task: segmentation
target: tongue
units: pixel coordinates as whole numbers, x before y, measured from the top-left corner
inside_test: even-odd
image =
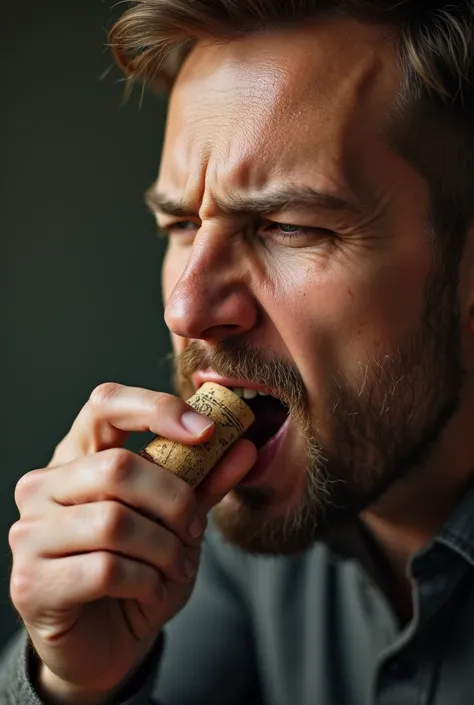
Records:
[[[244,435],[244,438],[248,439],[254,443],[259,450],[268,440],[276,434],[288,417],[288,409],[276,398],[269,396],[263,396],[259,395],[253,399],[245,401],[252,410],[255,415],[255,421]]]

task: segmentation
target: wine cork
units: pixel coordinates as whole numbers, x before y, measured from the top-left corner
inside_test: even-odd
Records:
[[[188,446],[157,436],[139,454],[182,478],[194,489],[201,482],[227,451],[245,432],[255,420],[254,414],[246,403],[227,388],[215,383],[206,383],[186,402],[198,412],[207,416],[215,422],[215,430],[210,440],[197,446]]]

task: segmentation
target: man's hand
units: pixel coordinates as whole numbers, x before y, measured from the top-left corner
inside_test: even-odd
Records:
[[[213,423],[173,396],[109,383],[97,388],[56,450],[48,468],[29,472],[18,483],[15,496],[21,519],[12,526],[9,537],[14,559],[10,594],[43,663],[39,683],[58,702],[99,702],[127,676],[149,651],[163,625],[187,603],[194,584],[207,512],[244,477],[255,461],[256,449],[249,441],[239,441],[211,473],[195,494],[181,479],[121,447],[131,431],[148,431],[192,446],[207,441],[213,432]]]

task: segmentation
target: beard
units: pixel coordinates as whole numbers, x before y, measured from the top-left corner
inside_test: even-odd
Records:
[[[304,382],[295,364],[277,359],[274,354],[252,348],[247,341],[239,337],[229,338],[210,351],[194,340],[176,361],[176,384],[183,398],[188,398],[195,391],[189,377],[196,371],[211,368],[224,377],[243,379],[263,385],[288,406],[292,421],[306,439],[306,486],[301,502],[280,517],[268,516],[265,510],[271,498],[267,489],[237,487],[233,491],[239,502],[218,504],[213,511],[215,523],[231,543],[251,553],[268,554],[293,554],[305,550],[352,520],[364,509],[375,502],[398,481],[426,463],[440,441],[443,431],[459,407],[464,378],[461,360],[461,329],[457,301],[457,274],[445,259],[444,265],[431,273],[425,285],[423,314],[416,330],[410,332],[390,355],[359,362],[359,380],[350,384],[341,370],[333,376],[328,402],[331,413],[330,441],[324,441],[308,403]]]

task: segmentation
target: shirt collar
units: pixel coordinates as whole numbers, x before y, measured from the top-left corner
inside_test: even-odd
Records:
[[[442,544],[459,555],[474,568],[474,481],[473,481],[452,513],[439,532],[430,543],[417,554],[417,557],[429,552],[434,543]],[[331,551],[340,557],[358,560],[379,586],[385,582],[383,578],[383,571],[380,564],[384,557],[379,550],[374,551],[372,547],[373,541],[370,534],[359,518],[334,532],[326,539],[326,543]]]
[[[455,509],[434,540],[437,543],[441,543],[459,554],[474,567],[474,482],[473,482]]]

